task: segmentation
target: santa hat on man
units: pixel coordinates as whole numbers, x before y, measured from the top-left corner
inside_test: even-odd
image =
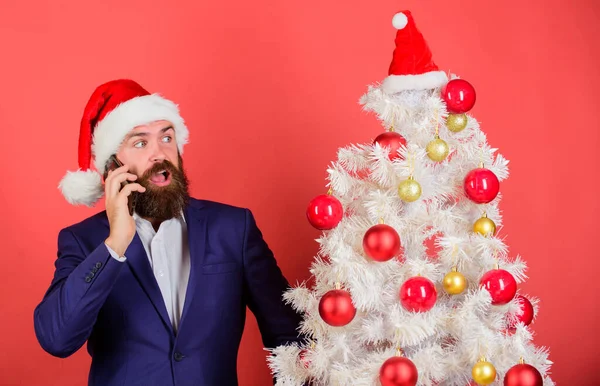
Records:
[[[188,142],[189,132],[181,116],[177,105],[157,94],[151,94],[133,80],[125,79],[120,79],[107,82],[99,86],[92,94],[85,108],[80,126],[78,152],[79,169],[74,172],[69,170],[60,182],[59,187],[63,195],[70,204],[92,206],[104,195],[104,189],[101,176],[105,173],[106,164],[111,155],[117,153],[124,138],[135,127],[159,120],[168,120],[173,126],[179,153],[183,154],[183,146]],[[94,159],[93,163],[96,170],[91,169],[92,155]]]
[[[389,74],[382,83],[382,87],[385,92],[391,94],[401,91],[408,90],[434,89],[447,83],[448,79],[446,74],[438,69],[437,65],[433,62],[431,52],[423,36],[416,26],[410,11],[404,10],[393,15],[392,24],[397,30],[395,41],[395,49],[393,53],[393,59],[389,68]]]

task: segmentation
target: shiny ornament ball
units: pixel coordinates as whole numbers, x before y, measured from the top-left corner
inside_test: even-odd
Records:
[[[496,231],[496,226],[494,222],[486,216],[480,218],[474,223],[473,227],[473,231],[480,234],[484,236],[495,235]]]
[[[343,216],[343,209],[342,205],[338,199],[331,195],[323,194],[312,199],[309,204],[306,213],[308,220],[313,227],[320,230],[328,230],[332,229],[339,224]]]
[[[532,303],[525,297],[519,294],[515,296],[521,308],[521,312],[516,315],[516,320],[512,319],[509,323],[509,329],[515,329],[516,324],[520,322],[527,326],[533,321],[534,315],[534,309]]]
[[[323,321],[328,324],[335,327],[345,326],[353,320],[356,314],[356,309],[353,304],[351,296],[346,290],[336,289],[327,292],[321,299],[319,303],[319,313]]]
[[[480,285],[484,287],[491,295],[493,305],[504,305],[511,301],[515,296],[517,289],[517,284],[515,279],[508,271],[501,269],[495,269],[487,272],[480,278]]]
[[[442,98],[446,104],[448,111],[453,114],[461,114],[470,111],[476,102],[476,93],[474,88],[470,83],[463,79],[453,79],[444,86],[441,93]]]
[[[484,360],[480,360],[473,366],[472,371],[472,376],[474,381],[479,385],[488,385],[494,382],[496,378],[496,369],[491,363]]]
[[[378,262],[383,262],[391,259],[395,256],[398,255],[401,249],[401,241],[399,236],[395,229],[388,225],[384,224],[377,224],[379,225],[372,226],[365,234],[363,238],[363,248],[367,256]]]
[[[381,367],[379,378],[382,386],[414,386],[417,384],[418,376],[418,372],[417,368],[411,360],[405,357],[399,356],[398,356],[387,359]]]
[[[422,192],[420,184],[412,178],[408,179],[403,181],[399,184],[398,191],[400,197],[403,201],[408,202],[413,202],[420,198]]]
[[[400,291],[400,298],[401,304],[407,311],[414,312],[426,312],[433,308],[437,299],[437,291],[433,282],[425,277],[418,276],[409,279],[402,284]]]
[[[543,386],[543,379],[539,371],[534,367],[528,364],[517,364],[509,369],[504,378],[504,386]]]
[[[464,183],[464,190],[467,197],[477,203],[489,203],[496,197],[499,191],[499,181],[496,175],[491,170],[484,168],[477,168],[472,170],[465,176]]]
[[[446,126],[450,131],[455,132],[459,132],[466,128],[468,122],[468,118],[466,114],[462,113],[464,114],[449,114],[449,115],[446,120]]]
[[[396,132],[389,131],[391,132],[385,132],[381,134],[376,137],[373,143],[374,144],[378,143],[382,147],[388,147],[389,151],[388,158],[392,161],[396,159],[401,158],[401,154],[398,153],[398,149],[402,146],[406,146],[407,142],[405,138]]]
[[[456,295],[462,293],[466,289],[467,285],[467,281],[463,274],[459,272],[455,269],[444,276],[443,283],[443,287],[446,292],[451,295]]]
[[[426,148],[427,154],[430,159],[434,161],[439,162],[445,160],[449,152],[449,147],[447,143],[443,140],[438,137],[437,138],[429,142]]]

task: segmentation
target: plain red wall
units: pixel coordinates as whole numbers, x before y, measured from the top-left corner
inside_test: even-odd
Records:
[[[599,177],[598,140],[599,43],[597,35],[600,7],[597,1],[376,1],[326,2],[321,0],[289,1],[114,1],[0,1],[0,113],[2,181],[0,185],[2,271],[0,275],[0,385],[83,385],[90,361],[85,348],[64,361],[50,356],[40,349],[33,333],[32,314],[52,278],[58,230],[103,209],[103,203],[92,209],[69,206],[56,188],[65,171],[76,168],[78,126],[82,110],[93,88],[111,78],[130,77],[180,103],[192,131],[184,156],[195,196],[252,208],[289,281],[307,280],[318,234],[305,221],[305,206],[312,197],[325,191],[326,168],[340,146],[371,141],[381,130],[375,118],[362,112],[357,102],[369,83],[384,79],[393,50],[392,14],[402,8],[411,9],[441,68],[458,74],[476,86],[478,100],[473,112],[488,135],[489,143],[510,160],[510,178],[501,185],[506,240],[512,255],[519,254],[529,263],[529,280],[521,286],[523,292],[541,298],[541,311],[534,325],[537,345],[550,346],[554,380],[563,385],[593,385],[598,366],[598,301],[593,298],[600,288],[597,238]],[[239,357],[240,385],[250,386],[271,384],[254,317],[250,316]]]

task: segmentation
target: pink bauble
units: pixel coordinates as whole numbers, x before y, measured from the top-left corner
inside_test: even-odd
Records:
[[[425,277],[418,276],[409,279],[401,285],[400,294],[401,305],[407,310],[413,312],[425,312],[430,310],[435,305],[437,298],[437,291],[433,282]]]
[[[464,190],[467,197],[477,203],[489,203],[496,197],[499,191],[499,181],[496,175],[491,170],[484,168],[477,168],[472,170],[465,176],[464,183]]]
[[[390,150],[388,156],[389,159],[393,161],[395,159],[402,158],[398,151],[398,150],[402,145],[406,146],[407,142],[405,138],[396,132],[384,132],[375,138],[374,143],[378,143],[382,147],[388,147]]]
[[[309,204],[306,213],[308,220],[312,226],[320,230],[328,230],[334,228],[341,220],[343,216],[343,209],[342,205],[338,199],[331,195],[323,194],[312,199]]]
[[[515,279],[508,271],[501,269],[494,269],[485,273],[480,280],[480,286],[482,286],[490,293],[493,305],[504,305],[511,301],[515,296],[517,289],[517,284]]]
[[[516,314],[517,320],[513,320],[508,327],[511,331],[514,329],[517,323],[522,322],[526,327],[533,321],[534,315],[534,311],[532,303],[525,297],[519,294],[518,293],[515,297],[518,301],[521,307],[521,313],[517,315]]]
[[[470,111],[476,102],[476,93],[474,88],[470,83],[463,79],[453,79],[446,84],[442,89],[441,96],[446,104],[448,112],[455,114],[461,114]]]

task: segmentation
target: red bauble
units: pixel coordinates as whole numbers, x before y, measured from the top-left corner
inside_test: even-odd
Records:
[[[334,228],[341,221],[343,214],[343,207],[339,200],[333,196],[328,194],[322,194],[312,199],[309,204],[306,213],[308,220],[312,226],[320,230],[328,230]]]
[[[491,295],[493,305],[504,305],[511,301],[515,296],[517,289],[517,284],[515,279],[508,271],[501,269],[494,269],[485,273],[480,280],[480,285],[484,287]]]
[[[401,285],[400,294],[401,305],[407,310],[413,312],[425,312],[430,310],[435,305],[437,298],[437,291],[433,282],[425,277],[418,276],[409,279]]]
[[[417,384],[418,376],[418,370],[412,361],[405,357],[398,356],[390,358],[385,361],[380,369],[380,373],[379,378],[382,386],[414,386]]]
[[[398,152],[398,150],[402,145],[405,146],[407,142],[405,138],[396,132],[384,132],[375,138],[373,144],[378,143],[382,147],[390,147],[388,158],[393,161],[394,159],[401,158],[401,156]]]
[[[543,386],[543,379],[541,375],[538,370],[534,367],[528,364],[517,364],[509,369],[504,378],[504,386]]]
[[[366,254],[374,260],[381,262],[389,260],[398,255],[401,249],[401,242],[398,233],[390,226],[383,224],[379,224],[370,228],[365,234],[363,238],[363,248]]]
[[[477,168],[470,171],[466,176],[464,180],[464,191],[468,198],[477,203],[489,203],[496,197],[499,191],[499,181],[496,175],[491,170],[484,168]]]
[[[521,313],[516,315],[517,318],[516,322],[514,319],[509,325],[509,329],[514,329],[518,322],[522,322],[526,327],[532,322],[534,315],[534,311],[532,303],[525,297],[519,294],[514,297],[519,301],[521,308]]]
[[[444,86],[441,93],[442,98],[446,104],[448,112],[455,114],[461,114],[471,110],[475,103],[476,99],[476,95],[474,87],[468,82],[462,79],[453,79]]]
[[[319,305],[319,313],[324,322],[332,326],[338,327],[346,325],[351,322],[356,314],[356,309],[353,304],[350,294],[344,290],[335,289],[327,292],[321,299]]]

